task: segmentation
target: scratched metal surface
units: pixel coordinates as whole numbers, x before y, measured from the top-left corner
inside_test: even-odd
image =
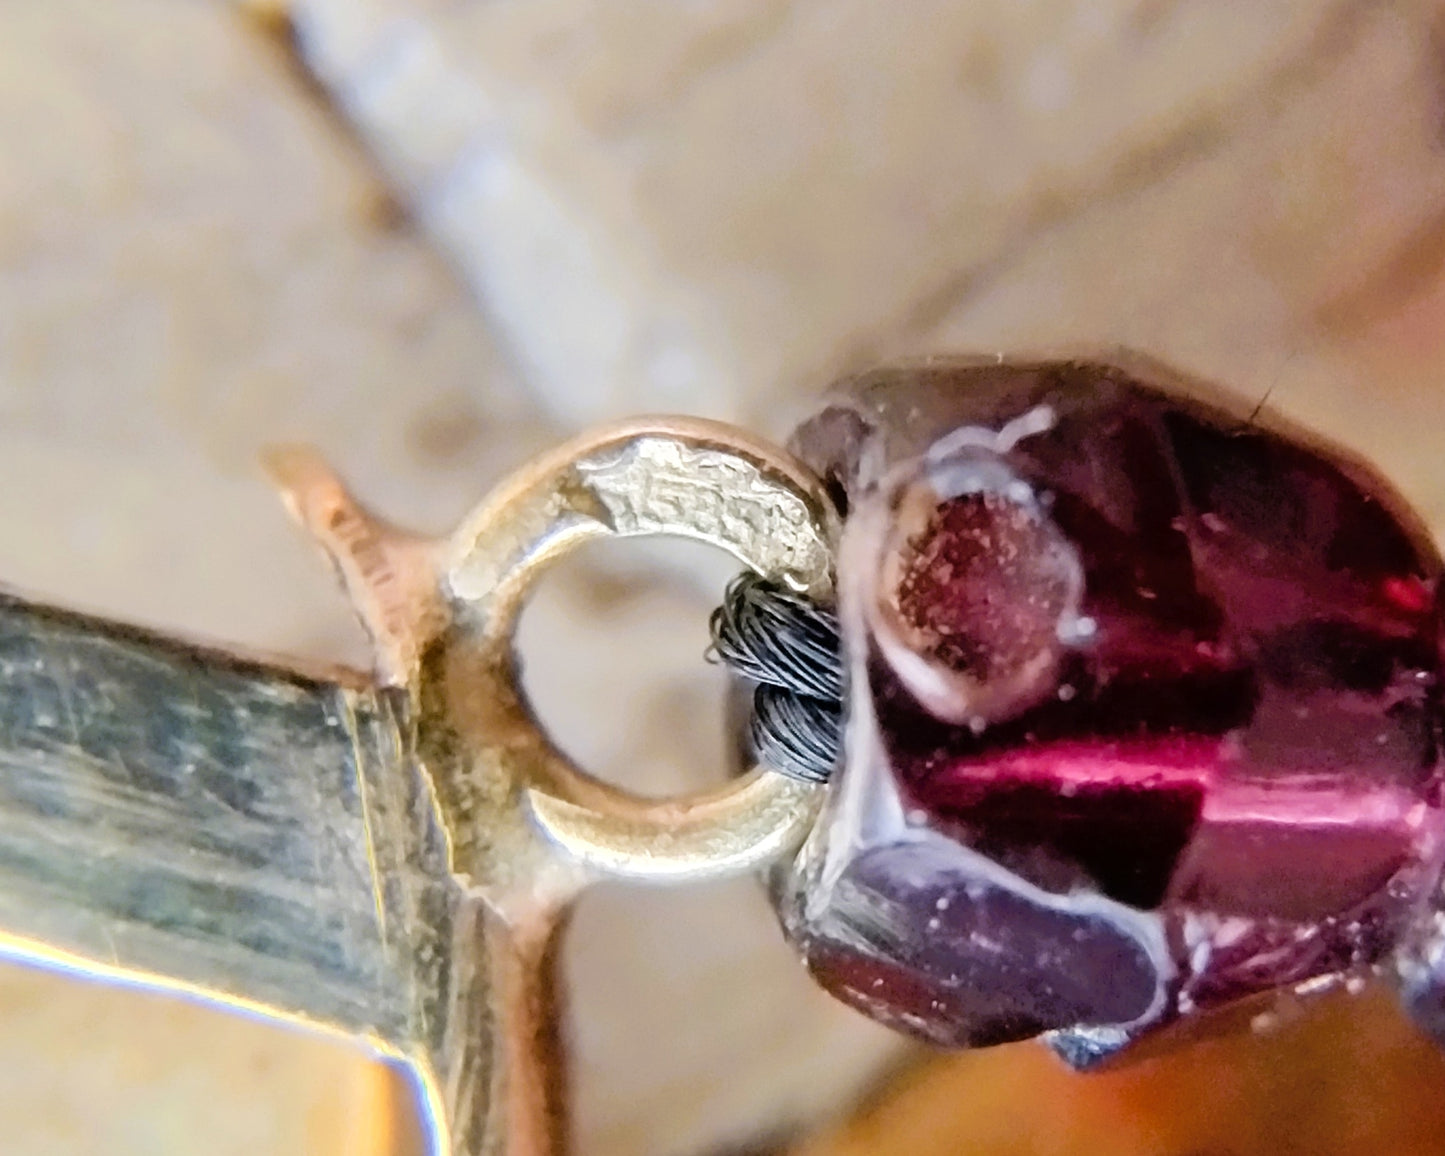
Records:
[[[92,966],[163,987],[188,986],[226,992],[238,1003],[270,1007],[310,1023],[398,1043],[410,1030],[409,984],[385,922],[415,897],[416,870],[397,869],[382,896],[373,886],[372,858],[379,853],[396,867],[408,858],[398,839],[413,824],[385,822],[369,833],[363,791],[399,778],[397,728],[386,705],[367,689],[178,644],[163,637],[0,595],[0,912],[1,950],[25,958],[56,948],[73,956],[80,969]]]

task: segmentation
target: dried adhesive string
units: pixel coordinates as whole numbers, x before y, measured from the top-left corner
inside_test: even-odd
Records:
[[[839,623],[834,610],[755,573],[745,572],[728,585],[723,602],[710,616],[711,656],[754,686],[748,736],[757,761],[797,780],[827,782],[840,758],[842,729],[843,672]]]

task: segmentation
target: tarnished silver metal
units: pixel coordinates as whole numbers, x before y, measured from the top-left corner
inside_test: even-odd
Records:
[[[357,1040],[414,1068],[438,1154],[550,1156],[565,1147],[564,1093],[551,965],[568,904],[592,881],[612,877],[666,884],[761,868],[801,842],[819,801],[815,789],[762,769],[704,797],[646,801],[589,777],[548,740],[520,690],[511,639],[527,593],[547,563],[598,537],[667,534],[705,540],[731,551],[745,564],[818,594],[830,584],[834,523],[818,482],[781,452],[724,425],[669,418],[629,422],[580,439],[518,471],[445,540],[426,540],[389,526],[363,509],[311,451],[278,450],[269,462],[293,512],[329,552],[376,647],[377,673],[310,671],[210,650],[8,596],[0,597],[0,954],[94,978],[176,991]]]

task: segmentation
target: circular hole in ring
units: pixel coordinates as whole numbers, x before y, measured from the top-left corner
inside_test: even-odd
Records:
[[[554,742],[585,772],[640,796],[654,798],[688,794],[726,781],[731,743],[728,722],[729,679],[724,668],[705,660],[710,641],[708,618],[741,563],[721,549],[685,539],[660,537],[594,541],[557,562],[540,580],[518,623],[517,643],[523,687],[537,717]]]

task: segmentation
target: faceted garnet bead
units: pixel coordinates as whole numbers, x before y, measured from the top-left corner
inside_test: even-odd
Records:
[[[1431,992],[1431,906],[1445,848],[1437,743],[1439,555],[1388,486],[1361,462],[1180,385],[1164,371],[1076,361],[1013,363],[942,361],[876,372],[851,382],[795,435],[794,448],[830,484],[846,515],[839,559],[839,606],[848,683],[845,749],[823,820],[797,860],[773,881],[785,928],[824,987],[883,1022],[947,1046],[985,1045],[1044,1035],[1067,1060],[1085,1066],[1162,1029],[1250,1019],[1280,993],[1309,993],[1390,966]]]

